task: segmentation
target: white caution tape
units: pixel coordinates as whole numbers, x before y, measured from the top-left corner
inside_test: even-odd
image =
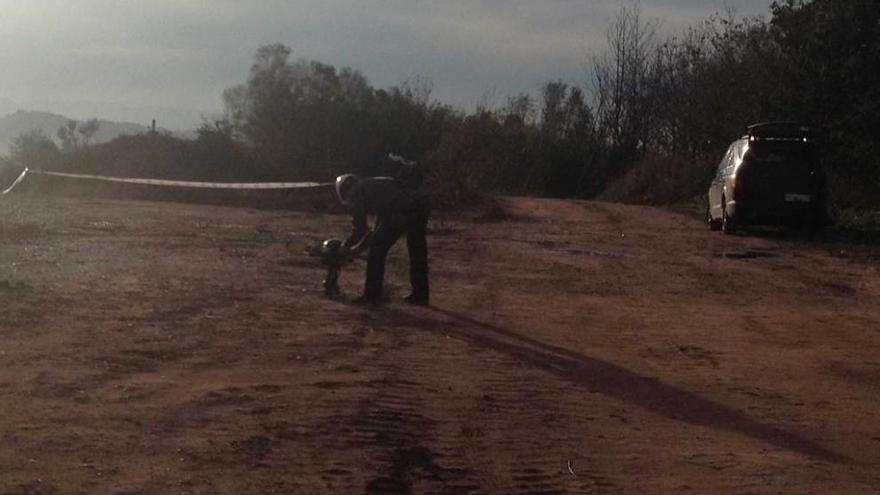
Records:
[[[13,181],[11,185],[0,193],[0,195],[5,195],[12,191],[24,178],[28,172],[28,168],[25,168],[17,178]]]
[[[94,180],[110,182],[149,185],[171,187],[250,190],[289,189],[297,189],[327,187],[332,183],[306,182],[269,182],[235,183],[188,181],[180,181],[156,179],[132,178],[127,178],[82,174],[77,174],[31,170],[25,168],[16,180],[5,190],[0,194],[5,195],[20,183],[27,174],[33,174],[83,180]]]

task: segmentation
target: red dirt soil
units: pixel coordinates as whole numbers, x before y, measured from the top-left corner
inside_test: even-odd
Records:
[[[120,494],[417,493],[876,494],[880,489],[880,279],[875,252],[853,245],[803,241],[772,235],[725,236],[705,230],[698,220],[663,210],[603,203],[514,198],[505,200],[506,216],[483,222],[440,216],[431,222],[432,307],[419,309],[397,302],[407,291],[405,242],[393,248],[387,280],[390,303],[382,308],[362,308],[323,298],[317,261],[284,247],[346,232],[345,216],[196,205],[12,195],[0,200],[0,437],[0,494],[107,493]],[[343,291],[358,294],[364,265],[354,264],[342,274]]]

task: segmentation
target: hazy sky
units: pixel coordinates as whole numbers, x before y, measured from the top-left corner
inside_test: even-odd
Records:
[[[118,119],[131,109],[131,120],[144,118],[135,109],[142,107],[180,108],[179,120],[170,126],[198,125],[198,114],[220,111],[222,90],[245,80],[257,46],[278,41],[292,47],[293,55],[360,70],[375,87],[388,87],[420,76],[433,81],[435,99],[466,109],[492,95],[499,103],[510,94],[535,91],[546,81],[560,79],[578,84],[586,80],[590,54],[603,51],[605,27],[622,5],[621,0],[210,0],[0,0],[0,109],[13,101],[19,105],[68,113],[87,112]],[[663,32],[673,31],[729,7],[742,15],[769,15],[769,0],[642,0],[643,16],[660,20]]]

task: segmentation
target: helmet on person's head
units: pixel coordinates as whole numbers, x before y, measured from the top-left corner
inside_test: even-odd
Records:
[[[345,205],[351,205],[347,198],[348,198],[348,194],[351,190],[353,186],[357,184],[359,180],[357,176],[353,174],[344,174],[337,177],[335,183],[335,188],[337,196],[341,203]]]

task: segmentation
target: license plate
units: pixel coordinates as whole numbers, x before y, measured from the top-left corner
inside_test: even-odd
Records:
[[[788,193],[784,195],[787,202],[811,202],[811,196],[807,194],[802,194]]]

